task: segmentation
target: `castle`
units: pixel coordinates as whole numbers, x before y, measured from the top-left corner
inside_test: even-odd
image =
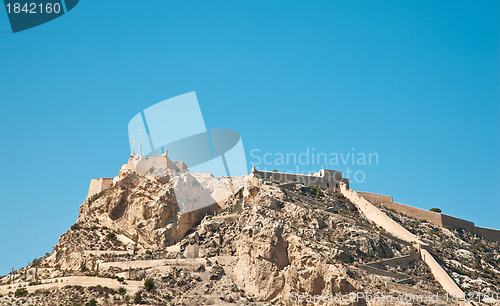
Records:
[[[176,174],[189,172],[187,165],[181,161],[171,161],[168,157],[168,151],[161,155],[157,155],[150,157],[145,157],[140,155],[132,154],[126,164],[124,164],[120,170],[119,175],[113,178],[100,178],[91,180],[87,197],[88,197],[107,189],[119,180],[123,174],[129,171],[134,171],[141,175],[152,176],[163,176],[167,174]],[[306,175],[302,174],[286,173],[274,171],[261,171],[252,166],[252,173],[256,178],[271,180],[286,183],[301,183],[310,186],[318,186],[339,191],[339,183],[342,182],[349,188],[349,180],[342,177],[342,172],[333,170],[323,169],[316,173]]]
[[[443,214],[422,209],[394,202],[392,197],[368,192],[357,192],[349,188],[349,178],[343,178],[341,171],[322,169],[316,173],[306,175],[273,171],[260,171],[253,166],[250,176],[244,176],[229,178],[229,185],[221,185],[214,189],[221,188],[227,192],[221,194],[220,199],[225,199],[242,188],[244,184],[232,184],[235,179],[253,177],[264,180],[269,180],[285,184],[301,183],[310,186],[318,186],[330,189],[340,193],[358,208],[359,212],[365,216],[368,220],[381,228],[390,236],[414,247],[417,253],[407,256],[385,260],[384,263],[395,261],[421,259],[429,268],[434,277],[448,294],[466,295],[462,290],[430,253],[429,245],[422,240],[419,234],[411,232],[390,217],[380,209],[379,205],[417,219],[426,221],[438,226],[446,226],[452,228],[461,228],[494,241],[500,242],[500,231],[476,226],[471,222]],[[144,157],[140,155],[132,155],[127,163],[123,165],[116,178],[103,178],[92,180],[88,192],[89,197],[110,187],[127,173],[132,171],[147,176],[158,176],[173,175],[185,173],[189,174],[189,170],[185,163],[178,161],[171,161],[166,153],[151,157]],[[183,190],[176,191],[176,197],[180,205],[183,197],[190,196],[198,192],[191,185]],[[209,173],[192,174],[196,176],[202,175],[206,179],[219,180]],[[362,266],[375,274],[382,272],[368,265]],[[214,192],[199,186],[206,184],[197,184],[203,191],[211,193],[209,199],[213,199]],[[195,208],[188,211],[197,210]]]
[[[164,176],[168,174],[173,174],[177,173],[188,172],[188,167],[183,161],[171,161],[168,157],[168,153],[166,150],[164,154],[151,157],[145,157],[140,155],[132,154],[127,163],[122,166],[119,172],[119,175],[113,178],[100,178],[91,180],[87,197],[91,196],[109,188],[121,178],[123,174],[132,171],[134,171],[141,175],[150,176]]]
[[[285,183],[301,183],[310,186],[318,186],[326,188],[333,189],[339,192],[340,188],[339,183],[342,182],[347,185],[347,188],[349,188],[349,180],[342,177],[342,172],[338,171],[325,169],[321,169],[319,172],[307,175],[290,173],[286,173],[274,171],[262,171],[256,170],[255,165],[252,168],[252,173],[256,178],[271,180],[280,182]]]
[[[500,231],[498,230],[475,226],[473,222],[468,221],[444,214],[430,211],[415,207],[395,202],[392,197],[375,193],[365,192],[358,192],[358,194],[372,204],[377,205],[381,205],[387,208],[414,218],[427,221],[437,226],[448,227],[455,229],[460,228],[465,229],[472,233],[482,236],[490,240],[500,242]],[[189,172],[187,165],[181,161],[171,161],[166,150],[164,154],[151,157],[144,157],[140,155],[131,155],[127,163],[122,166],[118,176],[111,178],[100,178],[91,180],[87,197],[91,196],[109,188],[125,174],[130,171],[134,171],[141,175],[150,176],[162,176]],[[253,165],[251,174],[257,178],[267,180],[283,183],[300,183],[310,186],[318,186],[334,190],[338,192],[341,192],[340,183],[345,184],[345,188],[349,190],[349,179],[342,176],[342,172],[333,170],[323,169],[316,173],[310,174],[300,174],[258,170]]]

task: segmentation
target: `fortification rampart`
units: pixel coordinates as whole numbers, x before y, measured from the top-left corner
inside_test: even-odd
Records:
[[[130,171],[135,171],[141,175],[150,176],[166,176],[170,171],[177,172],[187,172],[188,168],[185,163],[181,161],[175,162],[171,161],[167,156],[167,152],[164,154],[151,157],[145,157],[137,155],[131,156],[127,163],[122,166],[120,173]],[[110,187],[120,179],[120,175],[114,178],[104,178],[92,179],[89,188],[87,198]]]
[[[371,203],[374,204],[392,203],[393,202],[393,198],[390,196],[379,194],[367,192],[363,192],[357,191],[357,193],[363,197]]]
[[[453,296],[454,295],[460,297],[466,296],[460,288],[446,272],[437,262],[431,254],[425,249],[420,249],[421,260],[427,264],[431,271],[434,277],[442,286],[444,290],[448,293]]]
[[[384,266],[390,266],[392,267],[403,266],[414,260],[416,260],[420,259],[420,257],[419,253],[403,256],[393,258],[385,259],[378,261],[365,264],[365,266],[370,266],[381,269],[384,269]]]
[[[441,214],[434,212],[418,208],[403,204],[395,202],[389,202],[387,203],[380,203],[385,207],[414,218],[420,220],[425,220],[435,225],[439,226],[443,226],[442,223]]]
[[[428,265],[434,277],[442,286],[445,291],[451,295],[464,296],[464,293],[446,272],[437,262],[431,254],[425,249],[426,245],[419,240],[418,238],[392,219],[390,218],[377,208],[377,207],[355,191],[347,189],[344,184],[340,183],[341,193],[358,207],[366,217],[369,220],[375,223],[394,236],[412,243],[418,248],[421,260]],[[396,203],[395,207],[402,209],[407,205]],[[381,195],[381,197],[371,197],[374,199],[388,199]],[[416,213],[420,212],[413,210],[407,210]]]
[[[465,229],[470,232],[475,233],[475,226],[473,222],[468,221],[451,216],[445,214],[439,213],[441,217],[442,226],[446,226],[452,228],[461,228]]]
[[[87,198],[104,190],[112,186],[113,182],[113,178],[99,178],[97,179],[93,179],[91,180],[88,192]]]
[[[434,212],[411,206],[395,202],[392,201],[392,197],[384,195],[365,192],[357,192],[372,204],[380,204],[386,208],[391,209],[399,213],[403,213],[408,216],[420,220],[425,220],[437,226],[446,226],[454,229],[461,228],[490,240],[500,242],[500,230],[491,229],[482,227],[475,226],[473,222],[468,221],[445,214]]]
[[[320,186],[326,188],[339,190],[339,183],[342,182],[348,186],[349,186],[349,182],[347,178],[342,178],[342,171],[337,171],[325,169],[320,170],[318,173],[306,175],[300,174],[278,172],[262,171],[257,170],[253,166],[252,171],[256,178],[265,179],[276,181],[284,183],[301,183],[310,186]]]
[[[389,233],[399,238],[411,243],[425,244],[419,240],[418,237],[411,233],[398,223],[389,217],[381,211],[374,205],[361,196],[355,191],[351,189],[348,189],[346,185],[340,182],[340,192],[361,210],[360,211],[365,215],[365,217],[369,220],[381,227]]]
[[[185,163],[181,162],[176,162],[172,161],[168,158],[166,154],[157,155],[150,157],[134,156],[129,159],[128,163],[121,168],[124,169],[133,170],[142,175],[151,176],[163,176],[167,175],[169,171],[177,172],[180,171],[186,172],[188,169]]]
[[[487,228],[474,226],[474,231],[476,234],[486,238],[490,240],[500,242],[500,231],[498,230]]]

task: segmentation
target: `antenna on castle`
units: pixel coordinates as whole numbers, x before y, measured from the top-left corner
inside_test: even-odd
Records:
[[[142,158],[142,129],[140,129],[140,155]]]

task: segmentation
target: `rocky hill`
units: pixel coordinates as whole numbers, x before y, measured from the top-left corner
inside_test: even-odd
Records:
[[[109,305],[132,304],[167,305],[199,305],[244,304],[248,305],[293,304],[396,305],[429,304],[438,296],[438,304],[449,304],[454,301],[434,278],[428,266],[420,260],[415,246],[386,232],[366,219],[356,206],[341,194],[332,190],[298,184],[281,184],[251,177],[246,184],[225,201],[194,212],[180,213],[169,177],[146,177],[130,171],[108,189],[87,199],[81,206],[77,222],[61,236],[52,253],[34,261],[30,265],[0,279],[0,305]],[[495,303],[495,293],[500,292],[500,245],[462,230],[454,230],[435,226],[380,207],[383,212],[427,244],[430,252],[463,291],[475,294],[471,300],[474,304]]]

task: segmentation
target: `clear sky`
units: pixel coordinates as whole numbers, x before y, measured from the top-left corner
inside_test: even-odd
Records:
[[[75,222],[92,178],[115,176],[129,154],[127,125],[132,116],[154,103],[187,92],[196,90],[207,128],[234,129],[241,133],[249,165],[265,154],[299,154],[308,150],[328,154],[377,153],[379,163],[368,165],[339,164],[332,169],[363,171],[365,180],[350,184],[354,189],[392,195],[399,202],[424,208],[439,207],[445,213],[472,221],[481,226],[500,228],[500,7],[497,1],[230,1],[81,1],[69,14],[33,29],[12,35],[5,10],[0,9],[0,121],[2,169],[0,179],[0,275],[50,251],[60,235]],[[266,165],[284,171],[297,170],[296,164],[278,165]],[[316,171],[321,165],[299,165],[299,171]]]

